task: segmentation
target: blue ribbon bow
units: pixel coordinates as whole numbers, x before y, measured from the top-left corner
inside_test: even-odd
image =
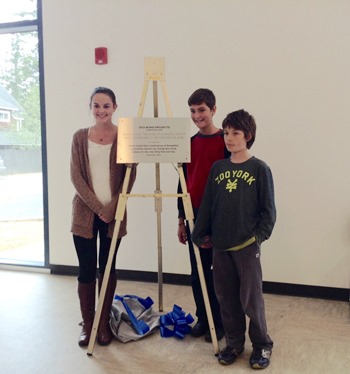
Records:
[[[174,336],[180,339],[184,339],[185,335],[191,333],[191,326],[189,326],[194,320],[190,313],[186,316],[184,311],[182,311],[182,308],[174,304],[172,312],[160,316],[160,333],[163,338],[166,338]],[[173,326],[172,330],[166,326]]]

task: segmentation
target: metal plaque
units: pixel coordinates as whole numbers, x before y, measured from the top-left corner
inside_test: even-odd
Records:
[[[117,163],[186,163],[190,162],[190,133],[192,121],[188,118],[160,118],[120,118],[118,124]]]

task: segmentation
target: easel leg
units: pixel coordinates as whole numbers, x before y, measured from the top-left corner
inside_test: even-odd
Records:
[[[163,281],[162,258],[162,234],[161,222],[162,202],[161,198],[155,197],[155,209],[157,217],[157,232],[158,254],[158,295],[159,311],[162,312],[163,310]],[[158,116],[158,89],[157,82],[155,79],[153,82],[153,95],[154,113],[154,117],[157,118]],[[155,166],[156,182],[156,188],[155,193],[161,194],[160,179],[160,164],[156,162]]]
[[[142,94],[140,103],[139,104],[138,117],[142,117],[144,109],[145,101],[147,93],[148,88],[149,80],[145,80],[144,82]]]
[[[154,118],[158,117],[158,81],[160,82],[162,89],[165,102],[166,110],[168,117],[172,117],[172,113],[165,83],[165,76],[164,59],[160,58],[145,58],[145,79],[141,99],[139,106],[138,117],[142,117],[144,108],[149,81],[152,80],[153,86],[153,100]],[[155,197],[155,209],[157,216],[157,231],[158,253],[158,284],[159,306],[159,311],[163,311],[163,282],[162,259],[162,249],[161,226],[161,207],[162,199],[159,197]],[[160,183],[160,167],[158,162],[156,165],[156,187],[155,194],[161,194]]]
[[[210,332],[215,355],[219,354],[219,347],[214,323],[211,309],[209,300],[203,268],[199,250],[199,248],[193,243],[194,250],[200,282],[207,316],[209,327]],[[193,232],[194,224],[194,218],[192,206],[190,199],[190,197],[187,193],[187,188],[182,167],[182,165],[177,167],[178,169],[182,191],[184,195],[182,198],[185,211],[186,218],[188,221],[191,233]]]
[[[131,167],[127,167],[127,169],[123,184],[123,193],[121,193],[119,199],[115,217],[116,221],[113,233],[112,241],[110,247],[109,254],[104,274],[99,296],[97,309],[95,315],[89,342],[87,350],[87,355],[90,356],[92,355],[96,339],[98,329],[100,321],[102,309],[104,302],[112,265],[115,252],[116,248],[117,240],[120,228],[121,222],[123,220],[126,208],[127,197],[126,194],[130,179]]]
[[[155,209],[157,217],[157,233],[158,255],[158,306],[159,312],[163,312],[163,280],[162,257],[162,228],[161,223],[162,203],[162,199],[159,197],[155,197]],[[161,194],[160,183],[160,166],[157,162],[155,166],[156,176],[156,187],[155,194]]]

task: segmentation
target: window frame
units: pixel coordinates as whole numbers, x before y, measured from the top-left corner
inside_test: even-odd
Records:
[[[0,23],[0,34],[7,34],[23,32],[30,32],[34,31],[38,33],[39,80],[40,111],[41,123],[41,146],[43,189],[43,212],[44,246],[44,263],[42,267],[46,268],[50,268],[49,251],[49,237],[48,214],[48,184],[47,161],[46,123],[45,99],[44,90],[44,69],[43,46],[42,8],[42,0],[37,0],[37,19],[25,20],[12,22]],[[38,267],[38,265],[22,264],[19,266]]]

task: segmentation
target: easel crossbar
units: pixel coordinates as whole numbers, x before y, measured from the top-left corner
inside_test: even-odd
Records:
[[[187,197],[190,195],[186,194],[170,194],[156,193],[153,193],[149,194],[121,194],[122,197],[127,197],[125,198],[132,197],[154,197],[159,198],[166,197],[164,198],[171,197]]]

